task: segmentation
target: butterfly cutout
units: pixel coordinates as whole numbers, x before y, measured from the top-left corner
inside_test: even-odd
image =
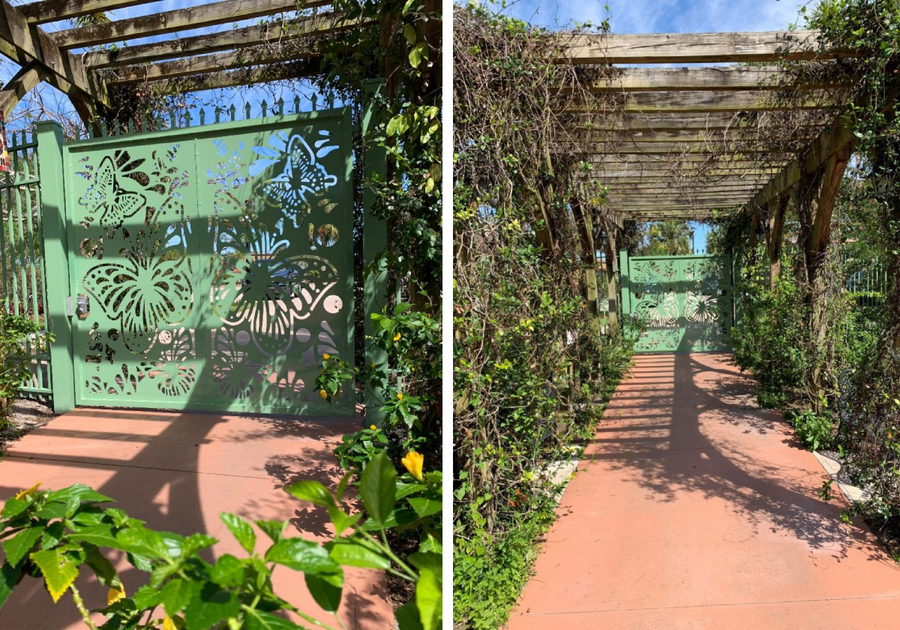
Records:
[[[281,174],[262,182],[258,188],[258,192],[270,206],[281,208],[286,207],[296,210],[300,204],[307,201],[306,197],[307,193],[318,194],[337,184],[337,176],[328,174],[323,165],[317,163],[315,154],[312,149],[300,135],[293,135],[289,142],[285,167]]]
[[[111,320],[120,322],[123,341],[130,352],[143,355],[153,344],[158,328],[162,325],[171,325],[184,321],[192,307],[192,286],[188,276],[184,257],[178,248],[168,247],[159,248],[155,246],[155,234],[145,235],[142,230],[129,249],[123,251],[124,262],[102,264],[91,268],[83,278],[83,286],[100,304],[103,311]]]
[[[99,199],[97,210],[103,211],[100,217],[100,225],[109,231],[116,230],[121,227],[125,219],[134,216],[146,205],[146,197],[139,193],[126,191],[119,185],[116,174],[115,164],[110,156],[106,156],[101,162],[98,168],[95,179],[96,192],[94,197]]]

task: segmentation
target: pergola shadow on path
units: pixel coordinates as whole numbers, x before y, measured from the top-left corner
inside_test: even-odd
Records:
[[[241,557],[245,554],[219,519],[220,512],[231,512],[248,519],[290,519],[289,535],[326,540],[332,532],[327,513],[288,495],[281,488],[300,479],[315,479],[334,489],[342,474],[332,454],[344,434],[356,430],[357,421],[310,417],[297,418],[79,408],[61,416],[17,442],[0,462],[0,501],[41,480],[46,488],[57,489],[80,481],[117,500],[117,506],[154,529],[182,534],[205,533],[220,539],[206,560],[228,553]],[[54,607],[40,580],[26,578],[0,612],[0,628],[80,629],[84,625],[67,595]],[[384,628],[393,615],[382,577],[376,571],[348,568],[341,617],[350,629]],[[332,617],[316,606],[298,573],[279,567],[275,573],[275,593],[327,623]],[[77,583],[90,609],[105,605],[107,591],[85,574]],[[147,575],[132,569],[124,557],[113,557],[129,594],[147,581]],[[267,539],[260,531],[258,551]]]
[[[849,505],[841,495],[826,503],[817,494],[827,476],[813,455],[796,444],[791,429],[777,413],[759,409],[753,401],[753,380],[737,371],[728,354],[639,355],[628,379],[620,385],[563,498],[532,577],[510,621],[509,628],[546,628],[562,622],[602,628],[891,628],[900,614],[900,570],[861,520],[843,524],[839,513]]]

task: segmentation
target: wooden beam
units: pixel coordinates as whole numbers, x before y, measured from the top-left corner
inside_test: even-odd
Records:
[[[271,64],[252,68],[208,73],[176,78],[163,79],[158,83],[163,91],[182,93],[247,85],[283,80],[288,80],[319,75],[321,63],[319,57],[311,57],[305,60],[296,60],[279,64]]]
[[[613,93],[643,91],[740,91],[802,89],[820,89],[833,86],[822,83],[805,83],[801,86],[792,86],[789,82],[794,76],[775,66],[751,66],[743,67],[618,68],[613,77],[597,79],[591,82],[589,88],[592,93]],[[559,92],[572,91],[563,89]]]
[[[31,26],[20,12],[6,0],[0,0],[0,53],[8,57],[22,66],[34,62],[50,76],[58,80],[54,83],[70,95],[85,100],[95,100],[104,104],[108,102],[103,84],[88,74],[79,58],[58,48],[47,33],[38,26]]]
[[[281,42],[300,37],[325,35],[372,23],[345,18],[342,14],[326,13],[303,19],[243,27],[217,33],[181,38],[168,39],[164,41],[117,48],[113,50],[92,51],[84,55],[85,64],[92,68],[98,68],[136,64],[247,47],[269,42]]]
[[[42,74],[39,69],[39,65],[35,62],[32,62],[22,67],[0,91],[0,109],[5,119],[8,119],[17,105],[27,93],[41,82],[42,78]]]
[[[686,33],[616,35],[563,33],[556,36],[565,48],[564,58],[580,64],[642,64],[728,62],[773,62],[787,60],[829,59],[855,56],[853,52],[834,49],[825,49],[817,31],[786,31],[690,34]]]
[[[719,155],[732,158],[747,154],[764,154],[785,156],[785,153],[776,153],[769,147],[761,147],[750,142],[733,141],[730,146],[724,147],[715,143],[650,142],[623,140],[619,142],[597,143],[584,148],[589,154],[598,155],[671,155],[675,156],[688,155]]]
[[[811,244],[815,255],[822,256],[826,250],[829,242],[834,205],[838,189],[851,156],[853,147],[851,143],[847,143],[829,156],[826,163],[813,226]]]
[[[37,2],[31,2],[17,7],[30,23],[37,24],[67,19],[71,19],[85,15],[144,4],[152,3],[157,0],[42,0]]]
[[[580,123],[570,123],[566,129],[571,133],[588,130],[605,131],[653,131],[676,130],[719,130],[730,129],[735,131],[757,127],[760,119],[764,122],[772,115],[765,112],[755,112],[744,114],[736,114],[727,112],[699,113],[674,113],[668,112],[632,113],[621,113],[615,117],[596,121],[591,118],[586,118]]]
[[[619,142],[660,143],[703,144],[728,142],[733,143],[741,143],[756,142],[760,136],[754,134],[755,130],[723,129],[715,129],[707,130],[694,128],[667,130],[639,130],[572,132],[560,139],[560,143],[576,143],[581,144],[587,142],[610,143]],[[811,143],[820,132],[822,127],[810,127],[805,135]],[[761,131],[760,135],[769,136],[779,130],[767,128]]]
[[[615,104],[605,103],[599,100],[595,103],[591,102],[573,102],[564,108],[565,113],[596,113],[601,114],[613,107],[625,112],[658,113],[735,113],[743,112],[823,109],[840,103],[841,95],[831,91],[813,90],[804,93],[804,98],[790,102],[775,97],[772,92],[757,90],[753,91],[667,92],[632,92],[624,94],[615,100]]]
[[[598,338],[600,334],[600,314],[598,302],[598,284],[596,270],[596,251],[593,238],[592,218],[589,212],[585,212],[578,198],[573,198],[570,205],[573,213],[580,243],[584,288],[588,311],[591,316],[591,326]]]
[[[770,210],[767,249],[769,257],[769,283],[770,289],[774,289],[777,280],[780,275],[781,267],[781,256],[783,240],[783,230],[788,207],[791,196],[789,192],[782,195],[775,201],[771,202],[769,206]]]
[[[831,126],[822,131],[809,148],[802,160],[802,169],[799,160],[792,160],[779,172],[772,179],[748,205],[752,207],[764,204],[769,200],[780,195],[785,191],[789,190],[799,183],[802,172],[811,173],[819,169],[828,159],[831,155],[853,140],[852,132],[847,128],[840,119],[836,119]]]
[[[331,4],[329,0],[226,0],[209,4],[199,5],[165,12],[60,31],[53,35],[54,42],[63,49],[96,45],[210,26],[247,19],[275,15],[279,13],[319,7]]]

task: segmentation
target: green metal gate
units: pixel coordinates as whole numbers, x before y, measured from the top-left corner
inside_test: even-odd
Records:
[[[701,255],[658,257],[646,256],[630,257],[622,250],[620,258],[623,304],[623,314],[643,321],[648,326],[636,344],[636,351],[644,353],[729,351],[732,347],[728,333],[734,322],[732,267],[730,257]]]
[[[66,316],[70,317],[76,405],[192,409],[294,414],[316,412],[351,416],[355,411],[356,397],[346,394],[335,404],[324,402],[312,386],[325,353],[353,362],[353,240],[352,127],[349,109],[330,110],[71,142],[62,146],[69,294]]]

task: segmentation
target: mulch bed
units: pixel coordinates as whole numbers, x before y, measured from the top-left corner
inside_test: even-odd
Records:
[[[37,401],[21,399],[13,402],[9,418],[5,421],[0,420],[0,455],[13,443],[31,431],[46,424],[56,416],[51,408]]]

